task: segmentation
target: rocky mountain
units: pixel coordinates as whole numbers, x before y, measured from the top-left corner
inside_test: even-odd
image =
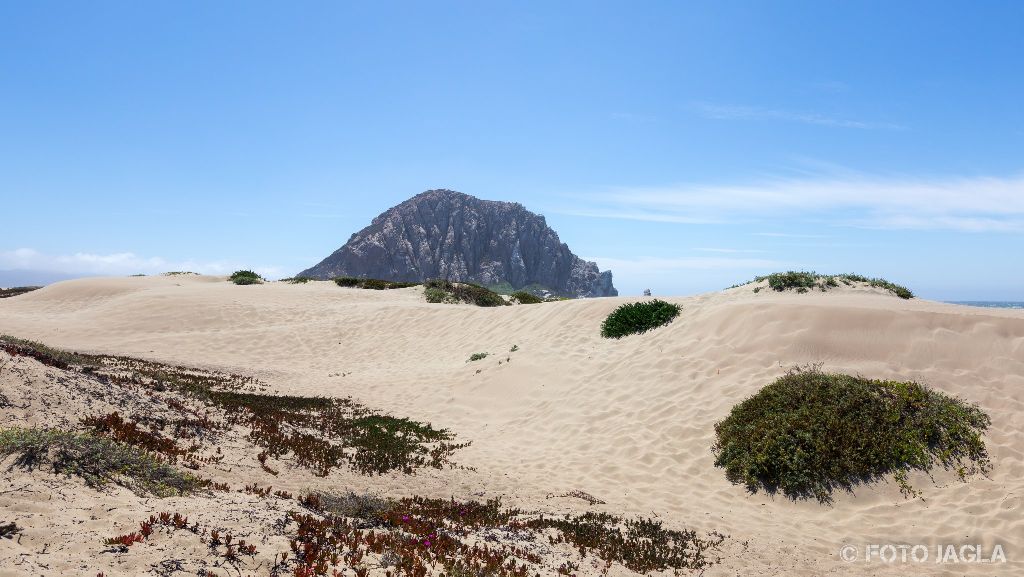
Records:
[[[599,270],[596,264],[578,258],[547,224],[543,216],[530,212],[518,203],[481,200],[472,196],[449,190],[428,190],[390,209],[375,218],[369,226],[352,235],[346,244],[315,266],[299,274],[320,279],[349,276],[401,281],[422,281],[435,278],[476,283],[487,286],[507,284],[515,289],[540,286],[558,296],[577,297],[614,296],[618,294],[612,283],[612,272]]]

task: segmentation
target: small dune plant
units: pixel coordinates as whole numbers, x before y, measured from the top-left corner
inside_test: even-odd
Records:
[[[852,492],[855,487],[891,475],[907,497],[920,495],[907,481],[910,471],[930,472],[937,466],[955,472],[962,481],[972,474],[984,474],[992,467],[982,436],[990,424],[990,418],[976,406],[914,382],[875,380],[842,374],[822,372],[818,366],[796,368],[733,408],[727,418],[715,425],[717,440],[713,447],[716,465],[725,469],[727,479],[752,491],[780,492],[792,499],[816,498],[820,503],[831,503],[835,489]]]
[[[481,360],[490,355],[486,352],[478,352],[473,354],[468,358],[467,362],[472,362]]]
[[[90,487],[101,488],[111,482],[124,486],[138,493],[165,496],[185,494],[204,487],[206,483],[169,465],[145,450],[110,439],[85,433],[77,433],[52,429],[12,428],[0,430],[0,456],[16,455],[14,465],[31,470],[46,464],[54,473],[72,475],[82,478]]]
[[[504,306],[508,304],[502,296],[482,286],[470,283],[454,282],[438,279],[425,282],[425,296],[428,302],[435,303],[466,303],[484,307]]]
[[[265,281],[260,275],[250,270],[237,270],[229,277],[229,281],[237,285],[248,285],[261,284]]]
[[[601,335],[606,338],[618,339],[631,334],[640,334],[669,323],[679,315],[681,308],[677,305],[657,299],[652,300],[625,304],[615,309],[603,322],[601,326]]]
[[[281,279],[281,282],[285,282],[291,284],[305,284],[312,281],[317,280],[310,277],[300,276],[292,277]]]

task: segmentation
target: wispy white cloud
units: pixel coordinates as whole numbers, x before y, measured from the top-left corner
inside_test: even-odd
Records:
[[[1024,176],[1001,178],[984,177],[941,179],[902,177],[878,177],[860,174],[845,174],[838,176],[772,178],[741,185],[681,185],[658,187],[619,187],[576,197],[573,205],[560,213],[605,218],[684,223],[768,222],[782,218],[806,218],[819,224],[868,228],[953,230],[969,232],[1024,232]],[[795,236],[811,238],[812,234],[769,232],[753,233],[762,236]]]
[[[834,117],[812,112],[786,110],[740,105],[726,105],[702,102],[692,103],[692,108],[699,114],[706,118],[722,120],[757,119],[765,119],[785,121],[829,127],[869,130],[906,130],[905,126],[893,123],[856,120]]]
[[[171,260],[160,257],[143,257],[130,252],[102,254],[79,252],[71,254],[48,254],[29,248],[19,248],[11,250],[0,250],[0,269],[16,269],[64,273],[71,275],[123,275],[143,273],[153,274],[175,270],[184,270],[207,274],[228,274],[236,270],[250,267],[237,263],[221,261]],[[254,267],[256,272],[272,278],[283,272],[276,266]]]

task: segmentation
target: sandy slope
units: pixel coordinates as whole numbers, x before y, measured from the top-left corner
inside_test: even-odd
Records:
[[[670,524],[728,533],[747,550],[735,549],[714,574],[1023,574],[1024,565],[1024,312],[901,300],[873,290],[838,289],[831,293],[779,294],[742,288],[685,298],[666,298],[683,306],[682,316],[666,328],[615,342],[599,338],[598,328],[605,315],[628,298],[584,300],[494,309],[424,303],[420,289],[377,291],[339,288],[332,283],[238,287],[214,277],[151,277],[72,280],[0,303],[0,332],[83,351],[117,353],[196,366],[226,368],[256,374],[283,393],[351,395],[369,405],[450,428],[474,444],[455,457],[478,471],[382,482],[385,492],[506,495],[520,504],[544,504],[546,495],[580,488],[607,501],[607,511],[661,516]],[[713,426],[736,404],[796,364],[824,362],[825,368],[879,378],[915,379],[979,404],[994,420],[987,439],[995,467],[992,476],[961,484],[946,476],[916,480],[925,498],[906,501],[893,485],[877,485],[838,497],[832,507],[744,493],[712,465]],[[929,544],[934,562],[934,544],[1002,544],[1011,563],[1003,565],[842,562],[837,553],[845,543],[863,549],[874,544]],[[483,361],[466,363],[471,352],[491,352]]]

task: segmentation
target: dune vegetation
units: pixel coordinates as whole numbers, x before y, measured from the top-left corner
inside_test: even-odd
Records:
[[[624,304],[615,309],[603,322],[601,326],[601,335],[606,338],[618,339],[631,334],[640,334],[667,324],[677,317],[681,311],[680,306],[657,299],[645,301]]]
[[[9,298],[21,295],[43,288],[39,286],[25,286],[23,287],[13,287],[4,289],[0,287],[0,298]]]
[[[526,291],[521,290],[519,291],[515,291],[510,294],[510,298],[514,301],[520,304],[537,304],[545,302],[545,299]]]
[[[55,473],[81,477],[89,486],[100,488],[112,482],[140,493],[161,496],[171,496],[189,493],[209,484],[166,463],[146,450],[124,443],[90,434],[48,429],[20,428],[0,429],[0,456],[16,455],[14,466],[32,470],[47,464]]]
[[[484,307],[504,306],[508,304],[502,296],[482,286],[470,283],[454,282],[439,279],[435,279],[424,282],[426,300],[431,303],[464,303]]]
[[[250,270],[237,270],[230,276],[228,280],[237,285],[248,285],[261,284],[266,280],[258,274]]]
[[[891,475],[907,497],[919,494],[908,482],[908,473],[915,470],[929,472],[936,467],[954,471],[962,481],[972,474],[988,472],[991,465],[982,435],[991,423],[989,417],[976,406],[914,382],[880,380],[823,372],[816,366],[796,368],[733,408],[727,418],[715,425],[717,440],[713,448],[716,466],[724,468],[728,479],[752,491],[780,492],[792,499],[814,498],[825,504],[832,501],[835,490],[851,491],[857,486]]]
[[[137,525],[118,524],[95,543],[97,555],[146,555],[155,545],[192,571],[213,565],[241,574],[315,576],[344,572],[366,577],[368,567],[380,567],[396,577],[458,576],[525,577],[539,574],[575,575],[598,559],[605,572],[616,566],[641,575],[655,572],[698,573],[720,562],[724,535],[663,527],[661,520],[591,511],[552,515],[505,507],[498,498],[482,501],[414,496],[390,497],[309,488],[296,493],[260,485],[255,479],[284,478],[286,469],[303,468],[323,477],[341,465],[360,475],[411,474],[424,467],[454,467],[448,457],[467,443],[453,443],[454,434],[427,424],[372,411],[348,399],[271,395],[257,391],[264,385],[251,377],[167,365],[134,358],[64,352],[26,340],[0,336],[0,348],[14,357],[28,357],[60,372],[62,387],[74,389],[74,396],[91,396],[102,390],[117,392],[119,411],[81,417],[76,430],[22,428],[0,429],[0,456],[15,456],[13,468],[48,470],[85,479],[86,485],[100,490],[110,483],[126,487],[143,497],[188,496],[202,508],[181,511],[182,503],[147,499]],[[252,483],[239,488],[199,476],[200,471],[213,475],[244,462],[255,464]],[[286,545],[274,547],[252,535],[283,534]],[[605,503],[580,490],[568,493],[595,505]],[[235,513],[241,499],[250,514],[240,521]],[[209,518],[223,515],[234,519],[227,527]],[[21,526],[0,525],[5,534],[18,534]]]
[[[768,287],[773,290],[779,292],[790,290],[800,293],[805,293],[815,289],[824,292],[839,287],[841,283],[846,286],[852,286],[857,283],[887,290],[894,295],[904,299],[910,299],[915,296],[910,289],[881,278],[873,278],[851,273],[828,275],[819,274],[812,271],[787,271],[756,277],[751,281],[730,287],[735,288],[749,284],[767,281]],[[756,287],[753,292],[759,292],[762,287]]]
[[[340,287],[379,290],[397,289],[417,286],[421,283],[413,282],[392,281],[377,279],[350,277],[337,277],[332,280]]]

